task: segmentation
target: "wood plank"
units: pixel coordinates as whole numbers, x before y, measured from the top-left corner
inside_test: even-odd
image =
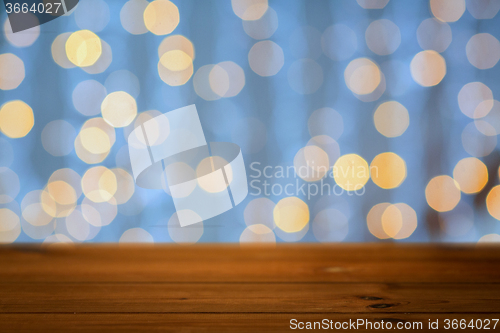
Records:
[[[26,246],[0,247],[0,283],[13,282],[175,282],[356,282],[417,283],[421,282],[444,283],[462,283],[469,282],[500,283],[500,270],[494,268],[500,266],[500,248],[488,246],[441,245],[387,244],[279,245],[275,247],[241,247],[237,245],[203,245],[189,246],[167,245],[144,247],[122,247],[99,245],[54,247]]]
[[[75,312],[96,313],[102,312],[115,313],[119,312],[134,313],[236,313],[261,312],[278,313],[282,312],[305,313],[371,313],[383,311],[389,313],[451,312],[486,313],[500,313],[500,287],[496,284],[437,284],[433,283],[419,284],[314,283],[125,283],[10,283],[0,285],[0,313],[71,313]]]
[[[417,323],[422,323],[419,332],[430,332],[443,331],[445,319],[465,320],[468,324],[472,318],[484,320],[494,318],[498,319],[500,315],[482,314],[435,314],[431,313],[407,314],[360,314],[356,315],[340,314],[304,314],[290,313],[268,314],[251,313],[237,314],[194,314],[190,313],[178,314],[84,314],[0,314],[2,332],[31,332],[38,331],[42,328],[52,332],[66,332],[70,331],[89,332],[101,331],[124,332],[149,332],[153,331],[172,332],[290,332],[290,320],[295,319],[301,322],[320,322],[324,320],[342,323],[361,319],[372,322],[372,329],[375,322],[386,325],[389,321],[393,328],[399,325],[409,325],[417,330]],[[429,318],[433,321],[438,320],[439,330],[428,330]],[[477,332],[479,329],[460,329],[459,332]],[[364,324],[359,326],[358,331],[366,331],[368,327]],[[493,322],[490,322],[490,330],[493,329]],[[500,322],[495,329],[499,330]]]

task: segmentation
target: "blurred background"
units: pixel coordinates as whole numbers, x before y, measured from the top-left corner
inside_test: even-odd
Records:
[[[0,12],[0,243],[25,242],[367,242],[372,241],[423,242],[500,242],[500,204],[498,135],[500,131],[499,72],[500,46],[500,0],[451,0],[405,1],[384,0],[290,1],[246,0],[211,1],[81,0],[76,8],[66,15],[45,24],[13,35],[5,10]],[[168,190],[146,190],[134,185],[126,138],[133,129],[156,115],[195,103],[207,141],[233,142],[241,146],[249,180],[249,196],[236,208],[203,222],[181,229]]]

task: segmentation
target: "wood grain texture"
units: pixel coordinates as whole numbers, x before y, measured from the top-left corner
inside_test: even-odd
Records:
[[[295,318],[305,321],[359,319],[405,321],[436,319],[500,318],[500,248],[489,246],[396,245],[388,244],[297,245],[270,247],[223,245],[174,246],[170,245],[138,246],[87,245],[73,246],[16,246],[0,247],[0,331],[64,331],[75,329],[83,331],[100,330],[135,331],[140,330],[237,332],[272,331],[290,331],[290,319]]]

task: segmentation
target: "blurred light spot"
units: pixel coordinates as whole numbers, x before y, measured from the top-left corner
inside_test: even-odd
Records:
[[[82,137],[81,133],[87,134],[91,134],[92,132],[85,131],[86,129],[91,128],[97,128],[101,130],[108,135],[109,145],[111,147],[115,144],[116,137],[114,128],[107,123],[104,119],[99,117],[97,118],[92,118],[85,122],[81,129],[80,134],[76,138],[74,144],[77,155],[80,159],[86,163],[90,164],[94,164],[102,162],[109,154],[109,150],[105,152],[100,154],[96,154],[91,152],[86,148],[84,146],[82,142]],[[85,143],[88,146],[95,144],[99,146],[91,148],[94,151],[101,151],[103,146],[103,142],[98,142],[89,138],[90,139],[85,141]],[[108,146],[107,145],[107,141],[105,139],[104,145]]]
[[[284,54],[282,48],[277,44],[272,41],[266,40],[268,41],[261,41],[254,44],[250,50],[248,56],[249,63],[252,70],[259,75],[264,77],[268,76],[272,76],[278,73],[284,64]]]
[[[459,203],[461,196],[460,188],[458,183],[454,179],[449,176],[445,175],[440,175],[442,176],[437,176],[431,179],[427,185],[425,191],[426,200],[430,207],[439,212],[444,212],[452,210]]]
[[[337,140],[342,135],[344,128],[342,116],[336,111],[330,108],[321,108],[314,111],[309,118],[308,123],[308,130],[312,138],[319,135],[327,135],[335,140]]]
[[[476,193],[482,190],[488,181],[488,171],[486,165],[480,160],[474,157],[469,157],[461,160],[457,163],[453,171],[453,177],[455,181],[459,184],[461,191],[467,194],[471,194]]]
[[[370,24],[366,30],[365,35],[366,42],[371,51],[379,55],[387,55],[392,53],[396,51],[399,46],[401,42],[401,34],[398,26],[391,21],[387,19],[383,19],[374,21]]]
[[[107,94],[106,88],[102,84],[97,81],[93,80],[86,80],[81,82],[77,85],[73,91],[72,96],[73,105],[77,111],[86,116],[93,116],[98,115],[101,111],[101,105],[103,101]]]
[[[140,85],[139,80],[136,75],[127,70],[119,70],[111,73],[107,78],[104,85],[108,94],[109,93],[120,91],[123,91],[127,93],[133,97],[133,98],[137,98],[140,92]]]
[[[14,46],[19,48],[26,47],[30,46],[36,41],[40,34],[40,26],[38,20],[36,16],[30,13],[11,13],[5,21],[4,26],[3,25],[5,37],[10,44]],[[12,31],[11,25],[9,21],[9,16],[15,20],[22,20],[23,24],[32,21],[31,28],[14,33]]]
[[[476,112],[482,114],[484,109],[488,109],[492,103],[492,106],[486,116],[485,116],[479,120],[477,118],[474,122],[478,130],[485,135],[491,136],[495,136],[500,134],[500,102],[496,100],[490,100],[482,102],[476,109]]]
[[[496,16],[496,15],[500,9],[500,1],[494,0],[467,0],[466,5],[467,9],[472,16],[476,19],[491,19]]]
[[[462,145],[465,151],[471,155],[477,157],[483,157],[489,155],[495,148],[497,143],[497,139],[495,129],[489,124],[485,122],[478,124],[476,122],[472,122],[465,126],[461,136],[462,141]],[[481,131],[477,130],[481,127]],[[483,134],[487,133],[488,135]]]
[[[322,52],[321,45],[321,34],[316,28],[309,26],[303,26],[294,30],[291,35],[289,41],[289,45],[290,51],[295,58],[301,59],[303,58],[316,59],[320,57]]]
[[[180,18],[178,9],[176,5],[170,1],[166,0],[156,0],[149,3],[149,4],[144,11],[144,19],[145,25],[149,31],[156,35],[165,35],[170,33],[176,28],[179,23]]]
[[[430,0],[430,7],[433,15],[438,19],[444,22],[454,22],[458,20],[463,14],[465,12],[466,6],[465,0]]]
[[[56,203],[63,205],[70,205],[75,204],[78,198],[75,191],[72,186],[64,181],[60,180],[56,180],[48,183],[47,187],[47,191]]]
[[[12,146],[8,141],[2,138],[0,138],[0,169],[3,167],[10,167],[10,166],[14,160],[14,154]]]
[[[76,8],[74,15],[77,26],[81,29],[86,29],[90,30],[94,32],[98,32],[104,29],[110,20],[110,11],[108,6],[106,2],[102,0],[84,0],[86,1],[79,2]]]
[[[110,170],[115,174],[117,185],[117,189],[114,195],[115,201],[116,199],[117,204],[123,204],[129,201],[135,191],[135,185],[133,177],[125,170],[118,168]]]
[[[306,203],[297,197],[287,197],[280,200],[276,205],[273,211],[274,222],[277,227],[287,233],[295,233],[301,231],[308,224],[310,216],[309,215],[309,209]]]
[[[494,217],[495,219],[500,220],[500,185],[496,185],[498,186],[493,187],[488,194],[486,200],[487,209],[490,215]]]
[[[193,61],[195,58],[195,54],[194,47],[192,43],[189,39],[182,35],[174,35],[165,37],[158,48],[158,55],[160,59],[166,52],[174,50],[180,50],[187,54]]]
[[[386,210],[391,204],[387,202],[383,202],[385,203],[380,203],[373,206],[370,210],[367,216],[367,225],[369,230],[371,234],[380,239],[385,239],[390,238],[384,230],[382,226],[382,216]]]
[[[460,202],[452,211],[440,213],[439,216],[439,224],[444,233],[452,237],[458,237],[466,235],[474,226],[474,215],[473,210],[468,204],[464,202]]]
[[[10,169],[6,167],[0,167],[0,204],[3,204],[11,202],[15,199],[18,194],[20,190],[20,184],[18,175]]]
[[[10,52],[5,54],[0,54],[0,90],[11,90],[17,88],[21,84],[25,77],[25,67],[23,62],[20,58]]]
[[[386,152],[378,155],[373,159],[370,166],[371,178],[375,184],[382,188],[387,189],[395,188],[401,185],[404,180],[406,179],[407,173],[406,163],[401,157],[394,153],[390,152]]]
[[[249,117],[251,118],[243,118],[239,120],[232,126],[231,135],[232,141],[241,147],[243,154],[252,154],[256,153],[260,151],[265,147],[267,140],[267,130],[265,124],[257,118]]]
[[[500,235],[498,234],[489,234],[482,236],[478,241],[478,243],[496,243],[500,242]]]
[[[242,22],[244,31],[248,34],[247,35],[255,39],[267,39],[271,37],[274,33],[278,27],[278,17],[276,11],[269,6],[267,10],[263,16],[256,20],[243,20]]]
[[[288,81],[290,85],[293,90],[300,94],[311,94],[315,92],[320,88],[323,83],[323,70],[321,66],[315,61],[310,59],[299,59],[290,66],[288,70]]]
[[[66,42],[70,36],[72,32],[66,32],[68,33],[63,33],[57,36],[54,40],[51,46],[51,53],[54,60],[57,64],[63,68],[74,68],[75,66],[68,58],[65,48]]]
[[[0,131],[7,136],[11,138],[20,138],[26,136],[30,132],[34,125],[34,117],[32,108],[21,100],[15,100],[3,104],[0,109]]]
[[[226,160],[219,156],[211,156],[202,160],[199,164],[196,169],[196,178],[199,186],[204,190],[210,193],[218,193],[226,190],[227,186],[226,182],[219,182],[217,178],[211,177],[202,177],[208,175],[212,173],[217,170],[213,166],[224,166],[225,171],[228,183],[230,184],[233,179],[232,169]]]
[[[144,12],[149,3],[147,0],[128,0],[123,6],[120,12],[120,21],[124,29],[128,32],[134,35],[143,34],[149,32],[144,22]]]
[[[370,171],[367,162],[360,156],[356,154],[348,154],[340,157],[333,166],[333,175],[336,183],[343,189],[349,191],[355,191],[361,189],[370,178]]]
[[[72,33],[66,41],[65,47],[67,58],[75,65],[81,67],[85,67],[93,65],[98,60],[102,53],[102,46],[100,38],[95,34],[88,30],[82,30]]]
[[[98,203],[108,201],[114,196],[117,190],[117,179],[115,174],[110,170],[103,166],[97,166],[92,168],[88,169],[82,178],[82,188],[84,193],[87,198],[94,202]]]
[[[356,35],[352,29],[347,26],[343,24],[336,24],[327,28],[324,32],[321,38],[321,43],[322,49],[326,56],[333,60],[338,61],[347,60],[353,55],[357,48],[357,40]]]
[[[101,40],[102,48],[102,52],[100,56],[96,62],[92,65],[87,67],[82,67],[82,70],[90,74],[98,74],[103,72],[107,70],[110,65],[112,61],[112,52],[111,48],[108,43],[104,42],[106,41]]]
[[[480,82],[471,82],[464,85],[461,89],[458,95],[458,102],[461,112],[472,119],[484,117],[490,111],[493,106],[493,96],[492,92],[490,88],[484,84]]]
[[[53,182],[62,181],[66,183],[71,186],[75,193],[77,200],[82,194],[81,181],[81,177],[77,172],[72,169],[68,168],[63,168],[57,170],[53,172],[48,181],[49,184]]]
[[[135,100],[132,96],[127,93],[123,91],[117,91],[111,93],[106,96],[101,105],[101,110],[103,119],[111,125],[116,128],[120,127],[124,127],[130,124],[135,118],[137,114],[137,105]]]
[[[425,50],[432,50],[436,51],[440,53],[444,52],[450,44],[452,40],[452,30],[448,24],[433,18],[429,18],[421,22],[417,30],[417,40],[421,48]]]
[[[500,59],[500,42],[495,37],[488,33],[480,33],[471,37],[466,46],[466,50],[467,58],[472,65],[479,69],[488,69],[494,67]]]
[[[381,9],[385,7],[388,4],[389,0],[356,0],[357,2],[362,8],[367,9]]]
[[[119,240],[119,243],[154,243],[154,241],[153,237],[150,233],[145,230],[141,228],[132,228],[127,230],[122,234],[122,235]]]
[[[184,85],[190,79],[193,74],[193,66],[192,62],[186,69],[178,71],[174,71],[170,70],[164,66],[160,60],[158,63],[158,72],[160,77],[162,81],[171,86],[177,86]],[[208,65],[200,68],[197,73],[203,68],[212,65]],[[196,90],[196,84],[195,87]],[[182,52],[184,51],[179,51]]]
[[[166,68],[171,71],[182,71],[186,69],[192,65],[192,58],[188,54],[181,50],[173,50],[165,52],[160,59],[160,63]]]
[[[268,9],[268,0],[231,0],[232,9],[237,16],[243,20],[247,20],[251,21],[260,19],[264,15]]]
[[[247,226],[262,224],[266,226],[270,229],[274,229],[275,227],[274,219],[273,215],[273,211],[276,205],[274,202],[267,198],[256,198],[249,202],[245,208],[244,213],[244,220]]]
[[[377,100],[384,94],[386,87],[386,82],[384,74],[380,71],[380,82],[378,86],[377,86],[375,90],[368,94],[357,94],[353,92],[354,96],[360,100],[364,102],[372,102]]]
[[[45,150],[50,154],[54,156],[63,156],[67,155],[71,153],[73,149],[73,143],[76,137],[76,132],[73,126],[64,120],[56,120],[47,124],[44,128],[42,132],[41,137],[42,144]]]
[[[321,179],[326,175],[329,170],[330,165],[329,160],[327,153],[317,146],[313,145],[310,145],[300,149],[295,156],[294,161],[294,166],[297,173],[299,177],[306,181],[311,182],[317,181]]]
[[[376,110],[374,114],[374,123],[376,128],[378,132],[385,136],[390,138],[397,137],[401,135],[405,132],[409,125],[409,115],[407,109],[403,105],[398,102],[394,101],[389,101],[381,104]]]
[[[89,198],[85,197],[82,202],[81,207],[82,213],[87,221],[91,224],[98,227],[109,225],[116,217],[118,211],[116,201],[113,197],[107,201],[98,203],[90,200]]]
[[[329,166],[333,165],[337,160],[340,156],[340,149],[339,145],[335,140],[330,137],[326,135],[319,135],[312,138],[308,141],[307,146],[314,146],[318,147],[324,151],[328,155]]]
[[[95,127],[90,127],[82,130],[79,135],[81,143],[86,150],[93,154],[102,154],[108,152],[111,148],[111,144],[108,135],[104,131],[99,128]]]
[[[239,243],[276,243],[276,237],[273,231],[267,226],[263,224],[254,224],[246,227],[240,236]]]
[[[384,211],[381,217],[381,222],[383,231],[390,237],[396,239],[402,239],[407,238],[413,233],[417,226],[417,216],[415,211],[411,207],[404,203],[396,203],[398,204],[389,205]]]
[[[70,244],[74,242],[66,235],[60,233],[56,233],[47,237],[43,242],[45,244]]]
[[[198,242],[204,233],[204,229],[203,222],[199,223],[192,224],[181,228],[178,217],[176,212],[171,217],[168,222],[168,232],[171,239],[176,243],[186,243],[190,244]],[[192,211],[187,212],[184,209],[183,214],[197,214]],[[199,216],[194,217],[198,219]]]
[[[321,242],[340,242],[344,240],[348,233],[349,228],[348,225],[348,219],[343,213],[336,209],[329,208],[319,212],[315,217],[312,223],[312,227],[313,233],[317,240]]]
[[[148,145],[155,146],[162,144],[166,140],[170,133],[170,126],[167,118],[160,112],[156,110],[150,110],[139,113],[134,122],[124,128],[124,138],[127,140],[132,131],[138,127],[142,126],[144,123],[148,122]],[[144,136],[138,136],[136,140],[131,140],[129,144],[138,149],[142,149],[146,143]]]
[[[344,72],[344,76],[345,82],[348,88],[354,93],[360,95],[368,94],[372,92],[377,88],[380,83],[381,79],[381,73],[377,65],[371,60],[367,58],[357,58],[359,59],[352,60],[346,68]]]
[[[21,232],[20,220],[18,215],[10,209],[6,208],[0,208],[0,244],[4,244],[13,243],[17,239]]]
[[[245,75],[243,70],[240,66],[235,63],[231,61],[226,61],[218,64],[213,67],[209,75],[209,79],[210,85],[213,91],[219,96],[227,98],[232,97],[238,95],[245,85]]]
[[[446,73],[446,64],[445,60],[438,52],[431,50],[422,51],[415,55],[410,64],[411,74],[414,81],[421,85],[425,87],[434,86],[441,82],[444,77]]]
[[[304,228],[299,231],[295,232],[287,232],[285,231],[280,228],[276,228],[273,230],[276,235],[277,236],[282,240],[286,242],[297,242],[299,241],[308,233],[309,229],[309,223],[307,223]]]

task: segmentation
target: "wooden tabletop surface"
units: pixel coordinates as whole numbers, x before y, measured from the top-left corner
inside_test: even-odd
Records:
[[[464,245],[399,245],[387,244],[283,245],[268,247],[229,245],[183,245],[125,246],[110,245],[42,246],[22,245],[0,247],[0,331],[92,331],[111,330],[122,331],[207,332],[243,332],[292,331],[291,326],[326,320],[329,325],[359,320],[395,325],[412,325],[421,321],[423,331],[427,331],[429,323],[437,320],[441,331],[447,319],[452,320],[486,324],[488,319],[493,330],[494,319],[500,319],[500,247]],[[459,331],[479,331],[468,327]],[[359,326],[360,331],[371,326]],[[500,323],[494,328],[500,331]]]

